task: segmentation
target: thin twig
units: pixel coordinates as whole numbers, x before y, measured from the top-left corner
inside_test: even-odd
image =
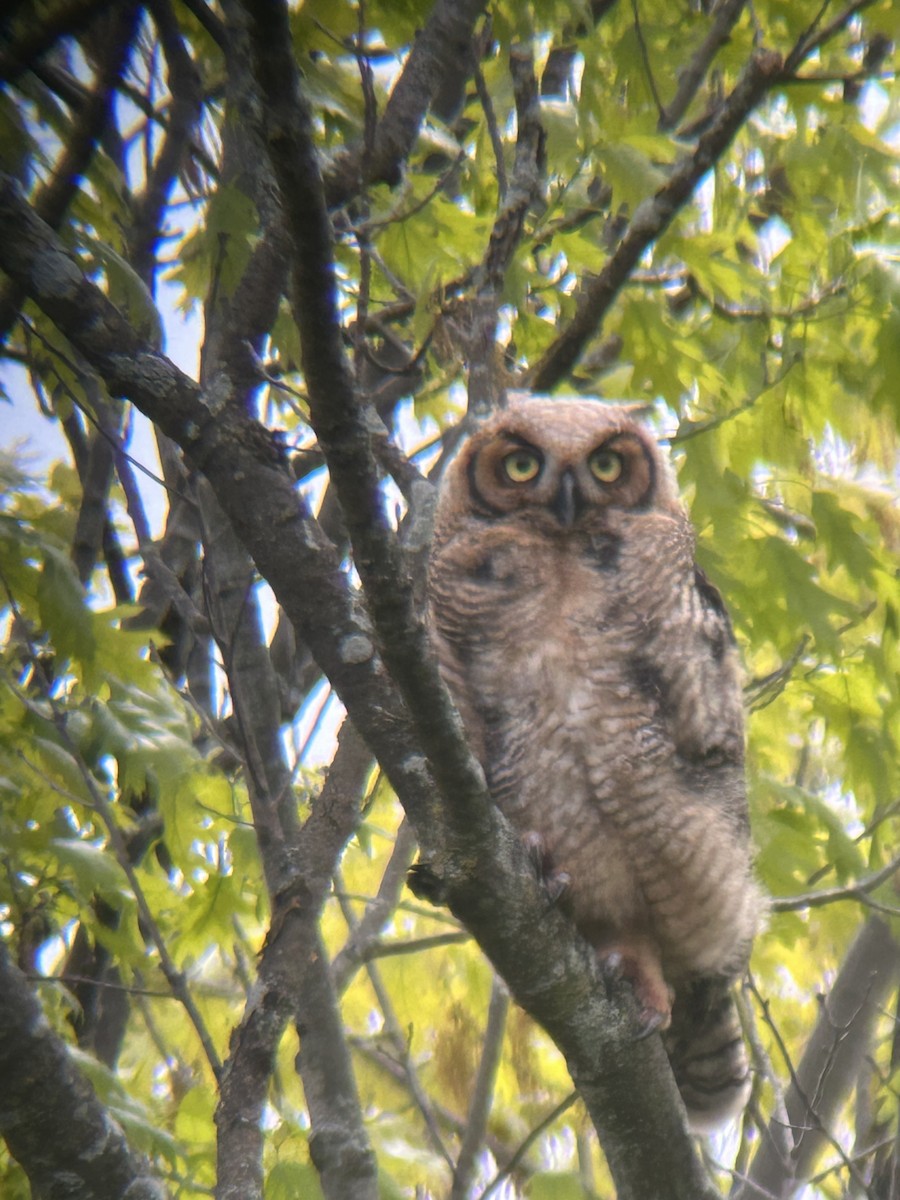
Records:
[[[464,932],[450,932],[401,941],[375,941],[361,952],[363,961],[368,962],[376,959],[423,952],[452,945],[460,945],[472,942],[471,936]]]
[[[507,195],[508,185],[503,142],[498,125],[492,99],[486,84],[480,63],[474,62],[473,75],[477,95],[485,117],[485,121],[493,151],[497,175],[499,202],[503,204]]]
[[[900,868],[900,854],[882,869],[865,879],[855,884],[812,892],[790,897],[777,898],[772,901],[771,907],[774,912],[796,911],[819,907],[839,901],[850,900],[866,901],[869,893],[891,878]],[[889,910],[894,915],[900,914],[898,909]],[[883,909],[887,906],[877,906]]]
[[[793,1090],[802,1104],[810,1124],[829,1142],[840,1157],[843,1164],[862,1194],[866,1193],[866,1184],[836,1137],[826,1127],[815,1108],[815,1097],[811,1100],[804,1090],[786,1045],[776,1024],[771,1016],[768,1000],[764,999],[757,987],[752,975],[748,975],[750,991],[760,1006],[764,1020],[775,1040],[789,1073]],[[827,1076],[830,1062],[826,1062],[819,1075],[820,1084]],[[849,1028],[855,1018],[855,1013],[846,1024],[845,1028]]]
[[[453,1176],[450,1200],[464,1200],[468,1195],[478,1152],[483,1142],[487,1126],[498,1068],[500,1061],[510,1001],[509,992],[499,976],[495,975],[493,980],[486,1027],[478,1070],[474,1081],[465,1129]]]
[[[578,1099],[578,1093],[573,1091],[552,1110],[548,1113],[542,1121],[533,1128],[501,1170],[496,1174],[482,1193],[479,1200],[487,1200],[516,1169],[536,1142]]]
[[[385,1032],[403,1066],[408,1088],[421,1114],[432,1146],[453,1172],[455,1165],[442,1137],[430,1100],[418,1077],[407,1040],[404,1035],[389,995],[375,964],[369,960],[366,964],[366,971],[381,1010]],[[341,899],[342,912],[352,933],[358,923],[348,904]],[[337,891],[339,898],[345,894],[340,884],[340,874],[336,871]]]
[[[648,49],[641,24],[638,6],[638,0],[631,0],[631,4],[634,21],[635,32],[640,50],[645,73],[654,103],[657,109],[659,124],[661,128],[666,118],[666,111],[659,94],[653,73]]]
[[[384,871],[376,897],[366,899],[366,908],[362,917],[353,928],[346,943],[333,959],[332,971],[336,989],[340,995],[349,985],[357,970],[365,960],[373,946],[384,947],[378,940],[386,923],[397,908],[399,899],[416,846],[416,840],[408,821],[404,819],[397,831],[392,852]],[[468,937],[464,931],[435,936],[456,939]]]

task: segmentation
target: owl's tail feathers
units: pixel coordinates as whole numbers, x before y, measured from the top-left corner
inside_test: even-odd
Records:
[[[736,1117],[746,1105],[751,1089],[749,1062],[731,982],[720,978],[707,978],[679,990],[673,1007],[671,1027],[663,1037],[676,1082],[687,1110],[690,1128],[697,1134],[707,1134]]]

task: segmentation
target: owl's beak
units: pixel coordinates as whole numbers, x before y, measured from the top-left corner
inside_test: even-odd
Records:
[[[571,469],[566,469],[562,475],[558,489],[551,506],[553,512],[560,524],[567,528],[571,528],[583,508],[581,494],[575,476]]]

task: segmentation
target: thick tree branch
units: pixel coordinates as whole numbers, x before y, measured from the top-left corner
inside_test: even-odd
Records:
[[[424,28],[418,33],[377,127],[370,152],[363,146],[337,156],[325,174],[325,193],[329,207],[342,206],[367,185],[376,182],[396,184],[413,146],[430,103],[439,90],[446,74],[458,68],[460,58],[468,59],[475,23],[485,7],[485,0],[437,0]]]
[[[311,1158],[317,1169],[326,1200],[377,1200],[379,1194],[377,1166],[365,1128],[346,1038],[324,944],[317,940],[304,973],[299,999],[301,1014],[298,1030],[300,1037],[299,1066],[312,1127],[309,1145]],[[313,1026],[306,1023],[307,1014]]]
[[[424,623],[415,606],[412,585],[396,535],[385,520],[380,490],[380,477],[371,445],[371,435],[357,405],[352,377],[344,354],[331,249],[331,227],[322,192],[309,111],[299,92],[297,69],[290,48],[287,8],[277,0],[247,6],[256,74],[265,102],[268,148],[281,196],[286,226],[294,248],[292,301],[301,339],[303,366],[309,399],[310,418],[335,486],[383,653],[392,675],[405,683],[406,698],[419,718],[417,723],[426,752],[439,773],[442,789],[464,807],[471,805],[470,820],[483,811],[486,794],[483,773],[464,742],[459,721],[431,658]]]
[[[264,1132],[262,1113],[275,1056],[287,1020],[300,1018],[303,1027],[299,1065],[312,1126],[310,1145],[326,1198],[375,1197],[375,1165],[356,1092],[349,1052],[317,927],[323,900],[336,861],[355,826],[372,756],[348,722],[316,809],[303,831],[297,829],[296,802],[281,737],[279,689],[263,633],[252,564],[206,480],[199,485],[207,568],[211,577],[210,610],[228,676],[262,862],[272,905],[272,923],[260,972],[232,1045],[218,1114],[219,1200],[240,1196],[242,1200],[262,1196]],[[233,296],[224,295],[213,284],[206,305],[206,338],[201,363],[201,383],[224,406],[250,412],[258,376],[250,362],[275,317],[284,279],[284,255],[273,253],[280,239],[269,165],[259,144],[256,123],[244,119],[257,103],[242,9],[226,0],[223,6],[230,33],[221,179],[227,185],[237,185],[253,199],[268,228]],[[275,271],[278,286],[266,287]]]
[[[357,824],[363,787],[372,762],[369,751],[349,723],[344,728],[327,780],[293,848],[295,874],[284,890],[272,899],[272,918],[257,977],[241,1023],[234,1032],[222,1082],[216,1120],[219,1138],[219,1181],[216,1200],[251,1200],[262,1195],[261,1119],[278,1046],[289,1020],[301,1022],[300,1067],[312,1122],[311,1148],[315,1146],[324,1191],[329,1200],[347,1195],[372,1196],[373,1162],[355,1093],[346,1040],[337,1015],[337,1002],[318,938],[318,920],[338,857]]]
[[[66,1046],[50,1026],[30,985],[11,959],[6,945],[0,942],[0,1076],[3,1080],[3,1101],[0,1107],[0,1133],[28,1176],[35,1194],[46,1200],[163,1200],[166,1191],[151,1173],[147,1162],[130,1149],[122,1132],[74,1064]]]
[[[488,799],[480,770],[469,755],[456,715],[440,692],[436,667],[418,628],[379,619],[391,640],[408,638],[423,651],[422,660],[405,649],[393,655],[393,665],[417,704],[415,725],[375,651],[372,626],[350,589],[333,549],[306,512],[270,434],[242,411],[208,405],[195,384],[137,336],[44,224],[27,207],[14,180],[0,174],[0,266],[26,290],[104,378],[112,395],[128,395],[166,434],[180,443],[195,467],[205,473],[248,550],[337,691],[403,803],[456,915],[468,926],[520,1002],[559,1045],[599,1133],[622,1200],[710,1200],[715,1194],[693,1149],[665,1053],[657,1037],[634,1043],[634,1001],[627,983],[615,986],[610,1004],[591,951],[560,913],[550,908],[518,838]],[[334,403],[326,438],[335,477],[355,467],[358,431],[348,437],[341,424],[355,417],[328,371],[316,378]],[[369,572],[378,567],[383,588],[391,576],[364,536],[360,563]],[[332,296],[333,279],[328,271],[311,274],[321,296]],[[332,333],[318,311],[306,336]]]

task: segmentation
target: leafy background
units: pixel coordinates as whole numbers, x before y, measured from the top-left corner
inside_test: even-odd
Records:
[[[900,356],[897,196],[900,99],[892,62],[900,15],[891,3],[624,4],[495,4],[474,22],[476,53],[433,104],[400,169],[341,196],[340,154],[371,134],[432,5],[309,0],[289,17],[333,206],[340,314],[360,396],[378,411],[413,466],[431,467],[460,419],[484,302],[494,386],[522,386],[579,309],[579,285],[611,264],[635,210],[669,180],[761,44],[786,55],[800,39],[833,30],[752,109],[691,196],[626,273],[561,390],[642,402],[671,449],[698,534],[698,559],[726,597],[746,664],[751,802],[759,875],[775,903],[744,995],[757,1075],[747,1120],[706,1149],[717,1186],[736,1189],[773,1117],[851,944],[875,914],[897,931],[896,875],[900,717],[897,462]],[[4,353],[7,399],[35,404],[64,437],[65,454],[37,479],[6,429],[0,514],[0,602],[4,607],[0,715],[0,932],[99,1096],[180,1197],[208,1194],[216,1182],[215,1075],[249,996],[271,915],[248,787],[249,758],[235,682],[245,625],[224,616],[230,582],[209,567],[219,530],[166,500],[200,492],[167,445],[148,482],[127,458],[133,418],[52,323],[6,279],[0,303],[10,334]],[[9,21],[0,107],[0,159],[92,277],[151,342],[177,328],[176,303],[204,343],[201,380],[214,389],[233,327],[254,304],[247,402],[279,439],[341,553],[347,542],[311,431],[297,326],[267,252],[272,202],[240,115],[252,112],[235,8],[163,4],[67,26],[62,5],[24,7]],[[558,1050],[506,995],[478,948],[446,910],[425,906],[400,885],[414,848],[387,780],[370,765],[359,776],[359,815],[322,910],[320,923],[383,1196],[449,1195],[479,1068],[499,1046],[490,1110],[468,1178],[458,1175],[453,1195],[610,1196],[612,1183]],[[853,1065],[804,1196],[897,1195],[897,966],[893,967],[871,1035]],[[260,623],[280,687],[275,725],[300,822],[315,809],[340,714],[316,668],[290,638],[265,587],[248,576],[236,584],[247,627]],[[319,1195],[309,1143],[310,1115],[289,1034],[282,1040],[265,1107],[265,1196]],[[490,277],[487,246],[516,197],[524,121],[510,52],[525,45],[543,93],[532,105],[542,132],[539,181],[526,197],[500,272]],[[688,65],[728,7],[733,23],[681,114],[668,111]],[[83,170],[56,211],[65,157],[87,140]],[[12,1198],[30,1194],[21,1167],[0,1158],[0,1191]],[[117,96],[86,139],[90,96],[107,88]],[[388,512],[405,507],[402,470],[383,490]]]

